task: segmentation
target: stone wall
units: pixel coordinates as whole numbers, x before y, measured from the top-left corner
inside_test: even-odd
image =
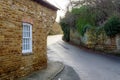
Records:
[[[103,31],[101,35],[99,35],[96,37],[95,35],[91,34],[91,31],[87,31],[84,35],[85,36],[81,36],[77,31],[77,30],[70,29],[70,41],[77,45],[81,45],[89,48],[103,51],[112,52],[116,51],[116,48],[118,53],[119,51],[119,40],[120,36],[118,34],[117,36],[112,38],[108,37],[107,36],[104,31]]]
[[[30,0],[0,0],[0,80],[16,80],[16,78],[27,75],[28,74],[32,72],[46,67],[47,65],[46,48],[46,44],[47,32],[54,22],[55,20],[56,12],[52,10],[42,6],[39,4]],[[22,24],[23,22],[27,22],[32,24],[32,36],[33,42],[32,40],[33,46],[33,53],[31,54],[23,55],[22,52]]]
[[[80,35],[79,34],[76,30],[70,29],[70,41],[78,45],[80,45],[80,40],[81,42],[80,38]]]
[[[116,37],[116,41],[117,47],[117,52],[118,50],[120,54],[120,35],[119,33]]]

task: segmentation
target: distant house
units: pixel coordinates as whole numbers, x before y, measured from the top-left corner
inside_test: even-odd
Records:
[[[47,2],[43,0],[0,0],[0,80],[13,80],[18,77],[24,76],[34,71],[42,69],[47,67],[46,47],[47,31],[53,24],[55,21],[57,8]]]

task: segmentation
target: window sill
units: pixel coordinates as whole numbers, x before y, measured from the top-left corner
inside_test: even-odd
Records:
[[[27,56],[32,55],[34,54],[32,52],[28,52],[26,53],[22,53],[23,56]]]

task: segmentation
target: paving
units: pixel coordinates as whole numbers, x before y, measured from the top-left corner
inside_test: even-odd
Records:
[[[62,62],[56,62],[50,61],[49,60],[47,69],[41,70],[33,73],[27,76],[20,79],[17,80],[51,80],[64,69],[64,64],[60,63]]]
[[[86,51],[84,50],[69,44],[61,40],[61,35],[57,36],[49,36],[48,41],[52,44],[48,44],[48,51],[47,49],[48,55],[48,59],[54,61],[59,61],[66,65],[70,66],[75,71],[79,77],[79,79],[77,80],[120,80],[120,58],[118,57],[104,55],[92,52]],[[63,72],[62,74],[58,76],[56,80],[67,80],[67,78],[68,77],[64,77],[63,78],[64,74]],[[73,79],[74,80],[76,79],[76,77],[71,75],[71,76]],[[66,79],[62,79],[65,78],[66,78]]]

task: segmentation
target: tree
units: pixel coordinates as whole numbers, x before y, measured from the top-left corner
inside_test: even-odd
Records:
[[[67,24],[67,26],[73,29],[78,30],[78,32],[82,35],[80,36],[84,36],[85,31],[86,33],[87,28],[89,29],[93,27],[95,31],[96,30],[98,30],[94,28],[98,28],[99,30],[99,27],[104,25],[106,23],[110,16],[114,15],[114,14],[118,16],[120,16],[120,0],[76,0],[78,1],[74,0],[70,0],[70,4],[67,6],[67,10],[68,9],[66,14],[64,18],[60,20],[62,21],[60,22],[65,22],[63,23]],[[69,7],[71,6],[72,8],[72,12],[69,11]],[[98,35],[100,35],[99,33]]]

